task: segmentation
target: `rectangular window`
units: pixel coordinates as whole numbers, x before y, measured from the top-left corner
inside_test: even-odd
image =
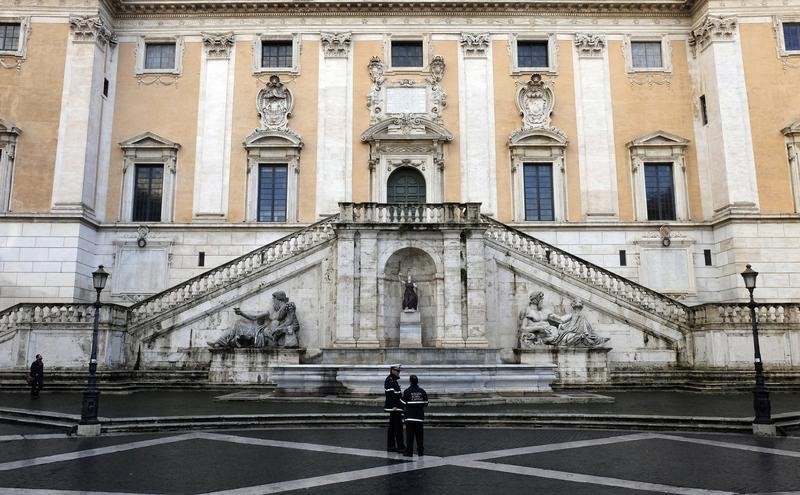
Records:
[[[262,41],[261,50],[261,68],[289,68],[293,66],[292,56],[293,54],[293,44],[291,40],[280,40],[276,41]]]
[[[620,266],[627,266],[627,261],[626,250],[619,250],[619,260]]]
[[[161,221],[162,200],[163,190],[163,174],[164,166],[160,165],[136,165],[135,172],[134,197],[132,221],[157,222]]]
[[[257,221],[262,222],[285,222],[287,213],[287,165],[263,164],[259,166],[258,200]]]
[[[631,44],[631,50],[632,64],[633,68],[663,68],[662,53],[662,46],[660,41],[633,41]]]
[[[708,122],[708,117],[706,99],[705,95],[699,96],[699,101],[701,117],[701,121],[703,125],[707,125],[709,121]]]
[[[419,68],[423,67],[423,45],[421,41],[393,41],[391,45],[391,63],[392,67],[396,68],[400,67]]]
[[[794,22],[790,23],[782,23],[783,28],[784,48],[787,51],[800,51],[800,23]]]
[[[647,216],[648,220],[676,220],[675,209],[673,173],[673,165],[670,163],[645,163],[645,188],[647,207]]]
[[[704,252],[704,260],[705,266],[712,266],[712,254],[710,249],[705,249]]]
[[[524,195],[525,217],[525,221],[550,221],[554,220],[554,209],[552,164],[546,163],[526,163],[523,168],[524,172]]]
[[[19,48],[19,43],[21,24],[19,23],[0,23],[0,50],[5,51],[17,51]]]
[[[536,68],[549,67],[548,48],[548,41],[517,41],[517,67],[524,68]]]
[[[145,43],[145,53],[144,70],[171,70],[175,69],[175,65],[176,43]]]

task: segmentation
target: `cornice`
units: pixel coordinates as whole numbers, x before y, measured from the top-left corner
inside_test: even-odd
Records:
[[[485,17],[516,15],[525,16],[568,16],[581,17],[597,15],[669,17],[690,15],[695,0],[514,0],[510,1],[446,0],[440,1],[418,0],[330,1],[298,0],[294,1],[278,0],[106,0],[115,18],[186,17],[190,16],[223,17],[242,15],[250,17],[276,17],[289,15],[305,17],[350,17],[436,15]]]

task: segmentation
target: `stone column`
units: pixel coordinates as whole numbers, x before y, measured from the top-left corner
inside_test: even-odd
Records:
[[[377,231],[361,230],[360,235],[359,251],[360,269],[356,276],[360,277],[359,292],[359,302],[358,307],[359,313],[355,315],[359,322],[359,332],[357,342],[357,347],[378,347],[377,322],[378,292],[377,281],[378,273],[377,260],[378,254]]]
[[[103,91],[107,50],[116,43],[113,33],[99,17],[71,16],[69,20],[71,31],[66,57],[65,70],[51,206],[52,210],[94,216],[104,106]]]
[[[759,203],[747,92],[741,49],[737,33],[737,22],[735,18],[708,17],[690,35],[690,43],[698,69],[696,85],[700,92],[696,97],[697,118],[696,127],[700,165],[708,171],[703,189],[710,192],[713,215],[717,216],[732,213],[758,213]],[[705,95],[707,124],[703,124],[700,97]]]
[[[579,165],[580,173],[582,209],[586,221],[601,221],[616,220],[618,216],[618,204],[616,164],[609,70],[606,41],[603,36],[591,34],[577,34],[575,40],[574,62]]]
[[[198,112],[198,138],[197,142],[193,210],[194,218],[200,220],[221,220],[227,217],[229,188],[230,150],[230,134],[232,115],[232,99],[235,58],[234,43],[234,35],[230,33],[215,34],[203,33],[202,38],[204,47],[201,62],[201,76]]]
[[[461,107],[460,115],[461,153],[461,202],[481,202],[484,214],[495,214],[497,207],[496,166],[495,154],[493,78],[489,33],[475,34],[462,33],[460,41],[461,47],[459,54],[459,99]]]
[[[355,231],[342,229],[337,232],[337,263],[336,296],[336,326],[334,342],[334,347],[355,347],[356,343],[354,336],[355,295],[354,288],[355,262]]]
[[[467,287],[467,324],[466,347],[488,347],[486,336],[486,264],[484,246],[484,229],[471,229],[467,232],[466,247]]]
[[[338,202],[347,202],[352,200],[351,182],[352,178],[352,84],[351,33],[322,33],[319,63],[316,189],[316,213],[318,217],[338,212]]]
[[[443,334],[437,335],[438,344],[443,347],[463,347],[464,343],[462,328],[462,308],[461,253],[460,230],[443,230],[444,274],[444,321]]]

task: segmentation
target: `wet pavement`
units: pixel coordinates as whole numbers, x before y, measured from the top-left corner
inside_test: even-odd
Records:
[[[749,417],[753,415],[752,393],[731,393],[721,394],[685,392],[622,392],[601,394],[614,398],[612,403],[555,403],[499,404],[495,405],[463,404],[452,406],[437,405],[434,397],[428,412],[450,412],[607,414],[730,417]],[[112,417],[172,416],[193,415],[350,413],[382,413],[382,398],[376,399],[373,405],[356,405],[333,401],[329,398],[297,400],[223,401],[215,399],[231,392],[154,391],[126,394],[101,393],[99,416]],[[0,407],[5,407],[74,414],[80,414],[82,397],[80,393],[48,392],[44,391],[37,400],[24,393],[0,393]],[[800,394],[784,392],[770,394],[773,414],[800,411]]]
[[[122,492],[132,494],[214,494],[237,495],[272,493],[353,495],[362,494],[600,494],[638,494],[671,493],[699,495],[730,493],[800,493],[800,438],[756,438],[751,435],[668,433],[559,429],[507,428],[425,428],[425,457],[407,457],[385,451],[386,430],[382,428],[298,428],[289,429],[114,435],[90,438],[32,436],[25,439],[0,435],[0,494],[9,495],[93,493],[99,495]]]

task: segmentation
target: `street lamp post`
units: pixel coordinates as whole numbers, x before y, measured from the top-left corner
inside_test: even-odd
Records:
[[[754,410],[755,414],[753,424],[753,432],[758,435],[773,436],[777,433],[773,422],[771,418],[771,408],[768,390],[765,384],[758,334],[758,324],[755,310],[756,306],[753,295],[758,274],[759,273],[752,269],[750,264],[746,264],[746,270],[740,274],[744,280],[745,286],[749,292],[750,300],[748,305],[750,310],[754,347],[755,387],[753,391],[754,403]]]
[[[96,301],[94,303],[94,317],[92,339],[91,353],[89,365],[89,374],[86,388],[83,393],[82,409],[80,422],[78,426],[78,434],[83,435],[98,435],[100,432],[100,426],[97,418],[98,416],[99,391],[97,387],[97,379],[96,375],[97,365],[97,346],[99,326],[99,315],[101,306],[100,297],[100,293],[104,288],[109,275],[103,268],[101,264],[96,271],[92,273],[93,285],[97,293]]]

